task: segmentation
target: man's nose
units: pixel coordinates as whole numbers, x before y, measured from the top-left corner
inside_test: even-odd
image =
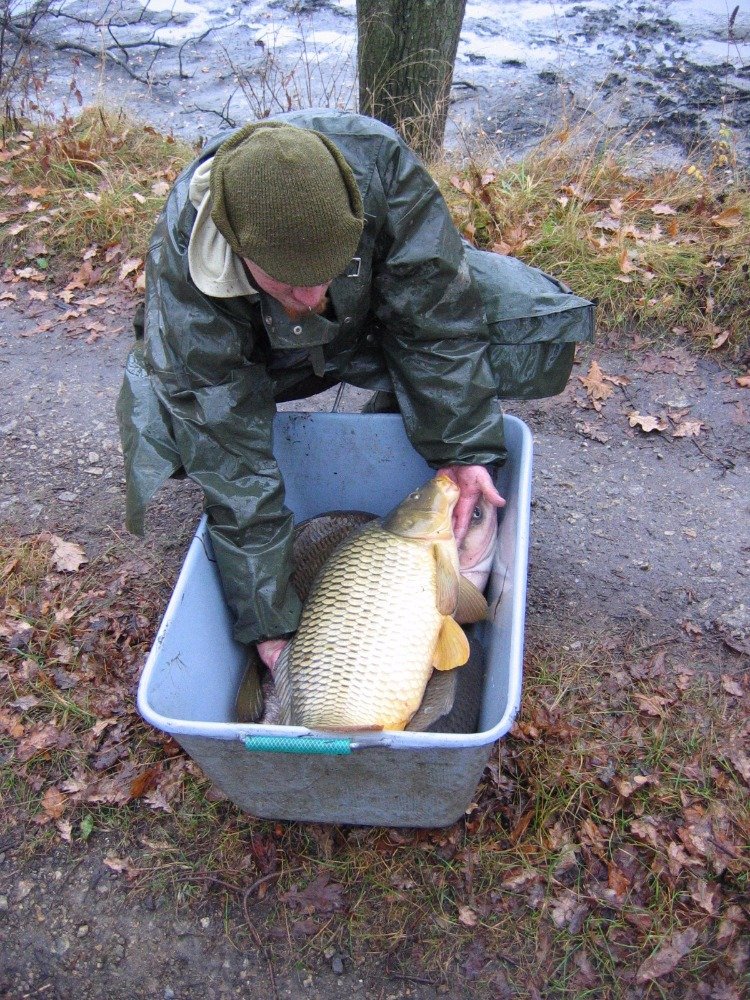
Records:
[[[328,288],[328,284],[322,284],[324,285],[305,287],[292,287],[291,293],[294,300],[305,307],[310,308],[316,307]]]

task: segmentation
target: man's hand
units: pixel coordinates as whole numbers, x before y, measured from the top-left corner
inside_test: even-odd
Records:
[[[461,544],[467,532],[473,511],[478,499],[482,495],[495,506],[500,507],[505,506],[505,501],[497,491],[487,469],[480,465],[465,466],[453,465],[440,468],[435,475],[446,475],[456,483],[460,490],[460,495],[453,513],[453,527],[457,545]]]
[[[276,638],[262,641],[256,644],[257,651],[262,661],[268,668],[273,676],[275,672],[275,666],[279,656],[290,640],[283,638]]]

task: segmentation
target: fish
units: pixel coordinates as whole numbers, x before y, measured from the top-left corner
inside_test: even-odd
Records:
[[[371,521],[335,549],[314,581],[302,611],[299,628],[276,662],[275,682],[281,708],[279,723],[326,731],[403,730],[420,707],[432,670],[450,671],[468,661],[471,649],[457,618],[466,623],[479,620],[487,615],[487,604],[479,589],[460,575],[458,553],[450,519],[460,492],[450,478],[439,475],[412,493],[382,521]]]
[[[468,579],[481,591],[485,589],[493,564],[498,532],[498,523],[497,508],[481,494],[473,509],[468,529],[458,549],[460,571],[463,576]]]
[[[376,515],[363,511],[333,511],[306,520],[295,526],[293,537],[291,582],[301,602],[307,599],[313,581],[324,564],[338,545],[369,522],[376,519]]]
[[[406,727],[411,731],[470,732],[475,729],[481,696],[484,664],[484,654],[478,639],[470,637],[471,654],[469,660],[460,672],[432,672],[421,705]],[[291,582],[300,600],[306,602],[314,578],[337,546],[378,516],[370,512],[355,510],[329,511],[301,522],[294,528]],[[482,496],[474,508],[467,532],[458,550],[460,572],[480,590],[485,588],[492,566],[498,530],[497,509]],[[272,680],[262,681],[265,668],[253,645],[248,651],[248,660],[236,697],[234,718],[240,723],[251,723],[263,720],[267,725],[278,721],[278,705]]]

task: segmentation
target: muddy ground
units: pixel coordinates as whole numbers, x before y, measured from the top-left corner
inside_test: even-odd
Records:
[[[613,351],[600,346],[593,353],[606,374],[628,376],[597,414],[580,382],[593,355],[583,355],[566,392],[556,399],[507,407],[528,422],[534,433],[534,487],[527,634],[556,634],[561,645],[573,645],[593,630],[606,634],[632,629],[671,649],[692,667],[733,671],[746,667],[750,629],[750,395],[718,361],[672,350]],[[684,157],[695,142],[715,135],[720,118],[731,123],[742,151],[750,106],[748,7],[743,4],[730,29],[731,3],[645,2],[490,5],[470,3],[455,77],[452,137],[482,127],[504,152],[517,152],[559,120],[563,106],[610,127],[630,129],[666,157]],[[265,962],[248,935],[228,936],[218,900],[180,909],[172,898],[131,897],[123,881],[102,864],[111,846],[94,836],[83,851],[60,848],[39,865],[19,866],[15,842],[0,843],[0,996],[121,998],[268,997],[270,993]],[[130,338],[129,319],[134,303],[118,291],[106,290],[77,326],[61,322],[63,302],[28,297],[30,288],[15,284],[0,288],[0,521],[28,533],[49,528],[95,555],[123,535],[123,476],[113,407]],[[351,37],[353,3],[180,4],[166,29],[183,49],[160,50],[146,83],[82,53],[36,54],[49,71],[40,98],[58,110],[73,76],[86,102],[102,94],[186,138],[215,131],[224,116],[242,122],[253,109],[232,75],[226,49],[263,56],[270,50],[269,28],[277,24],[275,50],[299,51],[299,26]],[[457,998],[471,995],[467,982],[433,985],[390,977],[378,963],[354,970],[345,957],[335,956],[313,969],[291,965],[277,980],[281,997]],[[200,514],[200,497],[189,483],[168,483],[151,509],[147,540],[131,542],[133,550],[158,558],[168,579],[174,579]],[[666,417],[667,430],[647,434],[628,422],[629,412]],[[675,437],[679,419],[701,422],[697,437]],[[145,21],[149,33],[169,12],[153,4]],[[129,71],[145,75],[146,56],[130,53]],[[342,408],[357,410],[366,397],[349,389]],[[308,406],[330,409],[334,397],[328,393]],[[79,39],[82,25],[71,20],[64,30]],[[91,17],[97,8],[89,2],[74,9]],[[189,40],[212,28],[200,44]],[[174,74],[180,59],[185,77]]]

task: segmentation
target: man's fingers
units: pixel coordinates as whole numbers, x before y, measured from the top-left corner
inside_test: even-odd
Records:
[[[262,641],[256,644],[257,651],[262,661],[266,665],[273,675],[277,659],[289,641],[288,639],[277,638]]]

